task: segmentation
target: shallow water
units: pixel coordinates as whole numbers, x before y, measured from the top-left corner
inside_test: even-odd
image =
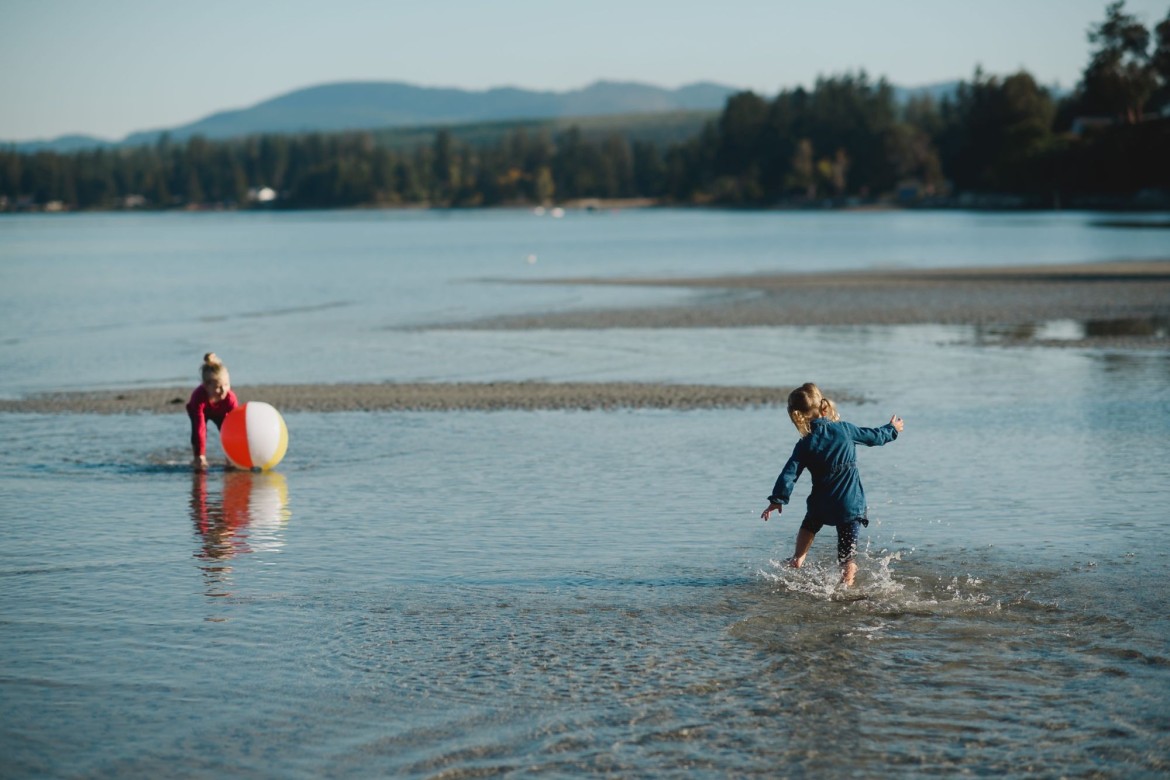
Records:
[[[518,211],[25,215],[0,215],[0,388],[4,397],[45,390],[110,388],[189,382],[192,362],[213,346],[233,368],[235,384],[491,378],[538,377],[504,355],[478,360],[479,350],[508,353],[519,340],[506,334],[420,333],[405,328],[498,315],[687,300],[712,293],[642,288],[524,285],[482,282],[582,276],[681,276],[868,268],[992,266],[1167,257],[1165,230],[1098,228],[1096,215],[1085,213],[1026,214],[661,211],[575,212],[560,220]],[[597,349],[589,336],[581,342],[587,354],[570,358],[585,376],[626,352],[621,340]],[[548,338],[520,338],[522,351],[560,350],[571,333]],[[695,367],[718,370],[719,361]]]
[[[963,327],[807,328],[571,332],[395,332],[395,348],[355,361],[380,335],[352,344],[361,317],[316,309],[286,316],[292,331],[333,330],[350,379],[604,379],[789,384],[810,378],[864,401],[841,406],[846,419],[875,426],[897,411],[907,419],[907,433],[886,447],[859,453],[871,510],[856,588],[839,589],[830,530],[799,572],[786,568],[801,501],[765,525],[757,516],[796,435],[778,410],[321,414],[289,413],[290,453],[275,473],[189,473],[183,416],[0,415],[0,623],[0,773],[7,777],[75,776],[462,777],[488,774],[662,776],[945,776],[1160,777],[1170,768],[1170,621],[1163,606],[1170,567],[1165,508],[1170,492],[1170,356],[1164,352],[990,345]],[[170,380],[202,352],[178,324],[136,329],[134,312],[122,314],[108,336],[84,336],[76,329],[50,339],[29,326],[4,347],[3,390],[96,385]],[[232,371],[278,381],[297,370],[250,345]],[[131,365],[117,373],[88,354],[96,345]],[[544,305],[538,293],[499,306]],[[665,228],[647,215],[650,236]]]

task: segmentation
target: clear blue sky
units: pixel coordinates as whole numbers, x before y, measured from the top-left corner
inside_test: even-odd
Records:
[[[245,107],[300,87],[342,80],[398,80],[425,85],[486,89],[497,85],[559,90],[581,87],[599,79],[642,81],[670,88],[704,79],[766,94],[858,68],[906,87],[970,77],[977,63],[994,75],[1026,68],[1043,83],[1073,87],[1088,57],[1087,29],[1103,18],[1106,0],[705,0],[411,0],[0,0],[0,140],[26,140],[79,132],[114,139],[133,131],[179,125],[220,110]],[[1151,27],[1170,12],[1168,0],[1129,0],[1125,8]]]

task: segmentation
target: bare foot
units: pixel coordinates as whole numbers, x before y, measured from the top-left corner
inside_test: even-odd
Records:
[[[841,583],[847,587],[851,587],[854,583],[854,580],[858,569],[857,564],[852,561],[850,561],[842,565],[842,574]]]

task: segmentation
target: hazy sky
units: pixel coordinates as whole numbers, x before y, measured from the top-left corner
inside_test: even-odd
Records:
[[[651,0],[380,0],[0,0],[0,140],[26,140],[79,132],[117,140],[132,131],[179,125],[224,109],[245,107],[300,87],[341,80],[399,80],[424,85],[483,89],[500,86],[561,90],[581,87],[599,79],[641,81],[670,88],[704,79],[768,94],[861,67],[898,85],[913,86],[970,77],[977,63],[990,73],[1008,73],[1024,67],[1045,84],[1074,85],[1088,57],[1087,29],[1103,18],[1107,0]],[[1129,0],[1125,8],[1151,27],[1170,12],[1169,0]]]

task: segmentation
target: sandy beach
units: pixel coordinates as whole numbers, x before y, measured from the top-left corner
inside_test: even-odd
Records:
[[[845,273],[680,278],[562,279],[533,282],[495,281],[499,283],[681,287],[703,292],[691,305],[542,313],[434,326],[445,329],[564,329],[789,326],[795,325],[860,326],[936,323],[988,326],[985,342],[1164,350],[1170,348],[1170,260],[988,269],[858,271]],[[522,381],[481,383],[367,383],[245,386],[235,388],[241,401],[264,400],[288,412],[493,410],[658,408],[685,409],[782,405],[785,389],[765,387],[604,382],[551,383]],[[0,412],[61,413],[181,413],[192,388],[173,387],[41,394],[13,400],[0,400]],[[1083,325],[1083,336],[1044,343],[1028,325],[1054,320],[1071,320]],[[857,400],[838,393],[840,400]]]

